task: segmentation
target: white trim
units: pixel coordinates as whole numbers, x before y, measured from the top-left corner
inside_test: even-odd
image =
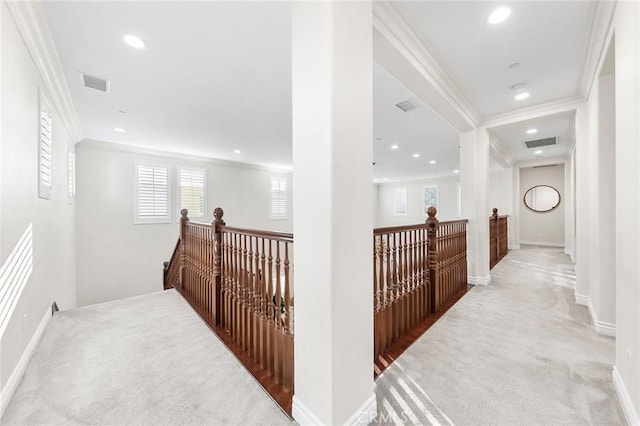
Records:
[[[600,70],[612,35],[612,26],[614,14],[616,6],[616,2],[603,1],[605,2],[596,2],[590,9],[590,24],[588,30],[586,39],[588,42],[583,55],[584,61],[580,68],[584,71],[579,77],[577,91],[584,99],[588,98],[592,89],[594,81]]]
[[[457,116],[455,124],[446,119],[449,123],[459,131],[468,130],[460,128],[462,123],[470,129],[477,127],[481,120],[479,114],[472,105],[467,96],[461,88],[451,77],[452,73],[448,72],[443,66],[441,61],[434,52],[434,49],[416,35],[393,6],[391,1],[381,1],[373,1],[373,23],[374,31],[381,35],[392,48],[413,67],[416,72],[423,78],[425,83],[443,99]],[[380,56],[373,58],[380,62]],[[379,50],[374,49],[374,54]]]
[[[533,245],[542,246],[555,247],[564,248],[565,244],[564,243],[554,242],[534,241],[528,240],[522,240],[521,239],[520,244],[527,245]]]
[[[593,323],[594,329],[597,334],[616,338],[616,326],[617,325],[598,320],[597,314],[589,296],[583,295],[579,295],[574,288],[575,303],[579,305],[585,306],[588,308]]]
[[[83,131],[65,79],[64,74],[46,18],[44,11],[40,2],[24,1],[8,1],[4,2],[13,18],[16,25],[33,60],[34,64],[46,86],[50,99],[74,143],[84,139]]]
[[[633,403],[622,378],[616,366],[613,366],[612,377],[613,384],[628,425],[632,426],[636,426],[640,425],[640,419],[634,407]]]
[[[467,280],[468,284],[477,285],[488,285],[492,282],[491,277],[491,275],[488,275],[484,277],[468,276]]]
[[[302,426],[311,425],[323,425],[324,423],[309,409],[301,402],[294,393],[292,401],[292,416],[297,423]]]
[[[369,424],[376,418],[377,414],[377,404],[376,397],[375,393],[370,396],[360,408],[345,422],[345,426],[347,425],[352,426],[365,426]]]
[[[20,382],[44,332],[52,317],[52,312],[50,307],[48,307],[43,318],[24,351],[18,363],[14,369],[5,386],[0,393],[0,418],[3,415]]]
[[[481,125],[489,129],[519,122],[529,120],[545,117],[551,115],[560,114],[572,111],[576,111],[579,105],[584,103],[584,98],[577,96],[571,96],[550,101],[504,113],[494,115],[487,118],[483,121]]]
[[[272,167],[255,164],[245,163],[209,157],[205,155],[199,156],[191,155],[178,152],[166,151],[147,148],[145,147],[85,139],[77,145],[83,148],[102,150],[148,156],[152,156],[160,158],[172,159],[200,163],[213,164],[230,167],[287,174],[292,174],[292,168],[284,168]]]
[[[506,168],[512,167],[515,161],[512,157],[505,152],[502,144],[499,138],[493,135],[491,135],[489,140],[490,144],[490,150],[496,155],[490,156],[495,160],[503,167]]]

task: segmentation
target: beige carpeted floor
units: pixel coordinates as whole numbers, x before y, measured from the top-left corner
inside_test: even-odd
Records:
[[[615,339],[595,334],[587,308],[575,304],[573,286],[575,282],[574,268],[561,249],[523,246],[521,250],[513,250],[491,272],[493,283],[488,286],[476,286],[376,380],[376,391],[379,415],[375,423],[388,424],[401,421],[412,424],[501,425],[620,425],[625,423],[612,384],[612,367],[615,357]]]
[[[129,425],[291,424],[286,416],[199,318],[175,290],[163,292],[57,313],[52,320],[0,424],[5,425],[74,424]]]
[[[572,287],[575,279],[573,268],[560,248],[524,247],[511,253],[492,271],[493,285],[474,288],[375,381],[379,413],[376,424],[537,425],[616,425],[624,423],[611,382],[611,369],[614,358],[614,339],[594,334],[587,308],[575,305]],[[291,423],[177,293],[169,291],[55,314],[0,425],[62,424],[159,425],[284,424]]]

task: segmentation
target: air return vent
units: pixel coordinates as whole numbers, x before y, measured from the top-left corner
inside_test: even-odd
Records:
[[[534,166],[531,168],[541,168],[554,167],[558,165],[556,164],[551,164],[547,165]]]
[[[412,110],[419,108],[416,104],[409,100],[406,100],[394,105],[403,111],[404,112],[408,112]]]
[[[109,81],[93,76],[88,75],[83,73],[82,75],[84,87],[90,88],[104,92],[109,92]]]
[[[548,138],[529,141],[526,141],[525,144],[527,148],[537,148],[546,146],[555,145],[558,143],[556,137],[551,137],[553,138]]]

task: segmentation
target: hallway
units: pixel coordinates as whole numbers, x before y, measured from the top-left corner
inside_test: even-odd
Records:
[[[493,284],[474,287],[436,324],[375,381],[380,424],[402,423],[411,424],[523,424],[612,425],[625,424],[611,382],[611,368],[614,358],[614,339],[594,334],[587,308],[575,304],[572,288],[575,278],[572,266],[560,249],[526,246],[512,252],[492,270]],[[59,313],[52,321],[4,417],[1,424],[215,424],[288,424],[288,419],[173,290]]]
[[[377,379],[376,386],[380,424],[390,424],[394,419],[423,424],[529,424],[612,425],[625,424],[613,387],[611,376],[615,353],[615,339],[595,334],[587,308],[575,304],[573,286],[575,282],[574,268],[562,249],[523,245],[521,250],[512,250],[492,271],[492,285],[474,287],[423,336]]]

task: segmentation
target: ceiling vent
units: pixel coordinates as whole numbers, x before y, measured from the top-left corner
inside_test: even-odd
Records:
[[[93,89],[101,91],[107,93],[109,90],[109,81],[82,73],[83,83],[84,87]]]
[[[394,105],[400,109],[404,112],[408,112],[410,111],[418,108],[418,106],[411,101],[410,100],[406,100]]]
[[[534,166],[531,168],[541,168],[554,167],[558,165],[559,164],[551,164],[547,165]]]
[[[557,137],[551,137],[553,138],[548,138],[529,141],[524,142],[527,148],[531,149],[532,148],[536,148],[553,145],[557,145]]]

